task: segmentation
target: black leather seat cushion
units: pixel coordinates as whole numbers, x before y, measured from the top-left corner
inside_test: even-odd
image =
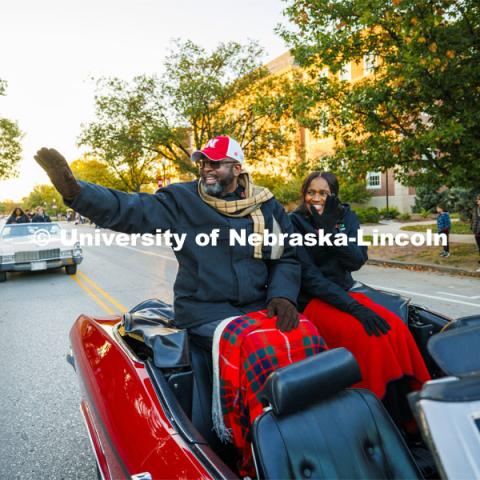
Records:
[[[355,292],[364,294],[376,303],[378,303],[397,315],[406,324],[408,324],[409,311],[408,307],[409,303],[409,299],[405,298],[393,293],[377,290],[359,282],[356,282],[350,290],[350,292]]]
[[[427,347],[431,355],[443,372],[448,375],[461,377],[470,376],[480,376],[480,357],[479,353],[480,337],[480,321],[477,320],[478,317],[466,317],[466,320],[462,319],[463,324],[460,326],[435,335],[430,338]]]
[[[260,478],[364,479],[403,479],[422,478],[401,436],[382,405],[373,394],[365,390],[352,390],[343,391],[337,395],[317,403],[302,411],[277,418],[271,410],[263,414],[255,421],[253,429],[254,443],[254,453]]]

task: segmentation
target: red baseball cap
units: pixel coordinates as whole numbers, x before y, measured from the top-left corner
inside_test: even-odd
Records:
[[[213,161],[219,161],[227,158],[238,161],[241,165],[244,160],[244,153],[237,141],[227,136],[216,136],[207,142],[203,149],[195,151],[191,156],[192,161],[198,161],[204,156]]]

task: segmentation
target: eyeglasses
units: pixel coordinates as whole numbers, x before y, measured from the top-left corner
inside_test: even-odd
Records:
[[[220,168],[224,165],[235,164],[239,164],[239,162],[226,160],[216,161],[202,159],[202,160],[199,161],[199,165],[201,169],[205,169],[207,167],[211,169],[216,170]]]

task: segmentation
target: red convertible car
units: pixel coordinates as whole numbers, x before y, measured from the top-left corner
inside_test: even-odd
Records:
[[[412,304],[406,299],[382,292],[382,302],[406,321],[433,377],[420,391],[409,395],[410,404],[423,437],[423,442],[406,441],[382,403],[370,391],[348,388],[359,381],[359,369],[353,356],[344,348],[334,349],[278,370],[270,375],[263,389],[265,410],[252,427],[252,448],[258,478],[480,478],[480,315],[452,321],[444,316]],[[236,478],[236,452],[218,440],[212,428],[211,411],[212,381],[211,364],[206,353],[188,340],[186,331],[175,328],[172,307],[158,300],[148,300],[119,317],[97,318],[81,314],[70,332],[71,350],[67,357],[76,370],[82,391],[81,408],[97,463],[99,478],[108,479]],[[358,289],[374,298],[380,293],[359,285]]]

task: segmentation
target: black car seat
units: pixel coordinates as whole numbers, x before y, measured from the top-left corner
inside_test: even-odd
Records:
[[[215,443],[217,439],[213,427],[211,410],[212,402],[212,376],[211,367],[212,363],[207,352],[190,341],[190,346],[191,364],[193,372],[192,414],[191,416],[192,422],[209,444]]]
[[[253,424],[253,452],[259,478],[358,479],[372,478],[379,479],[406,479],[423,478],[412,458],[402,437],[379,400],[369,390],[345,389],[361,379],[357,362],[349,351],[343,348],[337,348],[317,355],[275,371],[269,377],[262,392],[263,400],[271,406]]]
[[[205,349],[198,346],[195,342],[191,341],[190,346],[191,363],[193,374],[193,383],[192,402],[191,419],[192,423],[205,439],[209,445],[232,470],[235,470],[238,457],[238,453],[233,445],[222,443],[213,428],[212,411],[212,401],[213,377],[212,360],[211,355]]]
[[[408,310],[409,299],[393,293],[378,290],[368,286],[360,282],[355,282],[351,289],[348,291],[353,292],[362,293],[368,297],[373,301],[383,306],[400,317],[401,320],[406,324],[408,324],[409,308]]]

